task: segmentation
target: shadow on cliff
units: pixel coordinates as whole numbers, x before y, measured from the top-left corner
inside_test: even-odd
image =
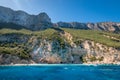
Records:
[[[61,29],[57,27],[51,27],[51,29],[53,29],[63,34],[65,33],[64,30]]]
[[[18,30],[25,29],[29,29],[23,26],[12,23],[0,23],[0,29],[6,29],[4,28],[9,29],[13,29]]]

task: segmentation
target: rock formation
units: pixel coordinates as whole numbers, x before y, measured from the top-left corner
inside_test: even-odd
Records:
[[[23,11],[15,11],[9,8],[7,8],[0,6],[0,23],[12,23],[20,25],[28,28],[29,29],[34,30],[38,30],[45,29],[51,27],[52,27],[51,19],[49,17],[46,13],[41,13],[37,15],[31,15]]]
[[[90,30],[96,30],[103,31],[116,32],[120,32],[120,23],[111,22],[107,22],[95,23],[86,23],[72,22],[67,23],[65,22],[57,22],[59,23],[55,23],[54,26],[65,28],[79,29]]]
[[[120,30],[120,23],[110,22],[93,23],[88,23],[72,22],[64,22],[52,23],[50,17],[45,13],[44,12],[37,15],[31,15],[23,11],[15,11],[9,8],[4,7],[0,6],[0,23],[12,23],[20,25],[26,27],[27,29],[34,30],[41,30],[53,27],[71,28],[76,29],[80,29],[89,30],[87,29],[94,30],[108,31],[111,32],[118,32],[119,34]]]
[[[46,13],[41,13],[37,15],[31,15],[23,11],[15,11],[9,8],[7,8],[0,6],[0,60],[0,64],[20,64],[41,63],[81,63],[110,64],[116,64],[120,63],[120,38],[119,34],[109,33],[111,32],[120,33],[120,23],[111,22],[91,23],[68,22],[64,22],[52,23],[50,18],[49,17]],[[1,29],[2,28],[11,28],[9,29]],[[102,32],[102,31],[106,31],[107,32]],[[50,28],[52,29],[47,29]],[[72,29],[67,29],[70,28]],[[13,30],[16,29],[18,30]],[[33,30],[35,31],[30,31]]]

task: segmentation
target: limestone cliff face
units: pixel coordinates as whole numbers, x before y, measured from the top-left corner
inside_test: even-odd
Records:
[[[12,23],[20,25],[26,27],[27,29],[34,30],[41,30],[53,27],[71,28],[76,29],[93,30],[107,31],[111,32],[115,32],[120,33],[120,23],[110,22],[93,23],[88,23],[72,22],[64,22],[52,23],[50,17],[45,13],[41,13],[37,15],[31,15],[23,11],[15,11],[9,8],[4,7],[0,6],[0,23]]]
[[[33,58],[39,63],[45,63],[43,62],[48,63],[82,63],[99,64],[116,64],[120,62],[120,50],[118,49],[116,49],[112,47],[108,47],[104,45],[99,43],[95,43],[94,41],[86,40],[82,42],[79,46],[74,44],[73,46],[73,43],[69,45],[65,45],[66,48],[61,48],[59,43],[57,42],[50,42],[45,40],[40,43],[39,44],[39,45],[34,46],[34,50],[32,54]],[[74,47],[70,47],[70,45],[72,46]]]
[[[99,43],[95,43],[94,41],[85,40],[87,41],[85,41],[82,43],[83,47],[87,52],[87,53],[88,54],[84,55],[83,60],[87,63],[94,63],[98,64],[96,63],[101,64],[99,63],[105,64],[109,64],[114,63],[112,64],[116,63],[114,64],[120,63],[120,50],[118,49],[112,48],[114,47],[109,47]]]
[[[1,7],[0,5],[0,24],[2,23],[4,23],[4,25],[2,27],[6,24],[9,23],[13,23],[19,25],[23,26],[28,29],[33,30],[41,30],[49,28],[51,28],[51,27],[56,30],[56,31],[57,32],[50,36],[49,35],[50,39],[46,37],[46,35],[42,37],[40,36],[46,34],[46,33],[41,34],[38,32],[30,32],[32,33],[28,35],[24,32],[19,33],[19,30],[17,34],[17,31],[13,32],[15,33],[10,33],[4,34],[4,30],[2,35],[1,33],[0,36],[0,49],[2,49],[3,51],[0,50],[0,64],[4,64],[27,63],[107,63],[119,63],[120,61],[120,48],[109,47],[109,46],[89,40],[85,39],[79,39],[79,43],[75,43],[73,39],[73,36],[68,32],[63,31],[56,27],[69,28],[77,29],[92,30],[107,31],[112,32],[116,32],[120,33],[120,23],[107,22],[97,23],[89,23],[69,22],[59,22],[54,24],[52,23],[50,18],[49,17],[46,13],[41,13],[37,15],[31,15],[25,12],[21,11],[15,11],[9,8]],[[111,40],[115,40],[119,45],[120,40],[119,37],[117,38],[113,36],[112,37],[109,35],[103,35],[103,37],[111,38],[109,39]],[[11,54],[10,50],[14,52]],[[49,33],[46,30],[47,34]],[[1,29],[1,25],[0,25],[0,29]],[[6,51],[7,49],[8,51],[8,52]]]
[[[100,23],[87,23],[87,26],[92,30],[97,30],[106,31],[115,32],[119,32],[120,30],[120,23],[108,22],[102,22]]]
[[[49,17],[46,13],[41,13],[37,15],[31,15],[23,11],[15,11],[9,8],[7,8],[0,6],[0,22],[2,23],[3,22],[8,23],[12,23],[27,27],[29,29],[34,30],[38,30],[45,29],[51,27],[52,27],[51,19]]]
[[[28,35],[30,36],[20,34],[16,34],[0,35],[0,44],[1,46],[5,45],[6,47],[8,46],[14,47],[13,48],[13,49],[17,50],[19,53],[19,49],[26,49],[24,50],[30,49],[30,51],[28,54],[32,57],[25,59],[21,58],[21,55],[16,53],[10,54],[8,53],[6,54],[5,55],[3,51],[0,55],[0,64],[22,64],[39,63],[58,63],[56,64],[65,63],[84,63],[101,64],[118,64],[120,61],[120,49],[112,48],[114,47],[109,47],[105,45],[98,43],[95,42],[90,40],[84,40],[79,44],[77,44],[73,42],[73,38],[71,34],[67,32],[63,32],[65,33],[60,33],[58,38],[53,39],[53,40],[38,38],[36,36]],[[11,46],[11,44],[15,44],[15,49],[14,46],[13,45]],[[62,43],[60,41],[61,39]],[[20,45],[18,46],[16,46],[16,45]],[[2,41],[2,45],[1,43]],[[8,44],[9,42],[9,45]]]
[[[73,22],[59,22],[53,25],[55,26],[64,28],[68,28],[79,29],[89,29],[89,28],[86,24],[86,23]]]
[[[91,30],[96,30],[103,31],[116,32],[120,32],[120,23],[108,22],[94,23],[83,23],[75,22],[71,22],[65,23],[67,22],[59,22],[53,25],[55,26],[65,28],[69,28],[78,29]]]
[[[34,62],[35,61],[22,59],[19,57],[14,55],[6,54],[0,54],[0,65],[12,64],[10,65],[15,64],[30,64]]]

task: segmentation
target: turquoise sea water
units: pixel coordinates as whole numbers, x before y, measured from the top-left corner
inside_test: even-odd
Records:
[[[37,66],[1,66],[0,69],[0,80],[120,80],[120,66],[116,65],[102,65],[96,66],[90,65],[92,66],[84,65],[42,65],[44,66],[40,65],[35,65]]]

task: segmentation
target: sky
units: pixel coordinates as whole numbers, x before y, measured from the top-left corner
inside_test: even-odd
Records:
[[[16,10],[22,10],[30,14],[32,14],[36,15],[42,12],[46,12],[49,16],[51,18],[52,22],[57,22],[61,21],[68,22],[86,22],[84,23],[91,22],[109,22],[107,21],[114,22],[120,22],[120,0],[0,0],[0,6],[8,7],[13,9]]]

